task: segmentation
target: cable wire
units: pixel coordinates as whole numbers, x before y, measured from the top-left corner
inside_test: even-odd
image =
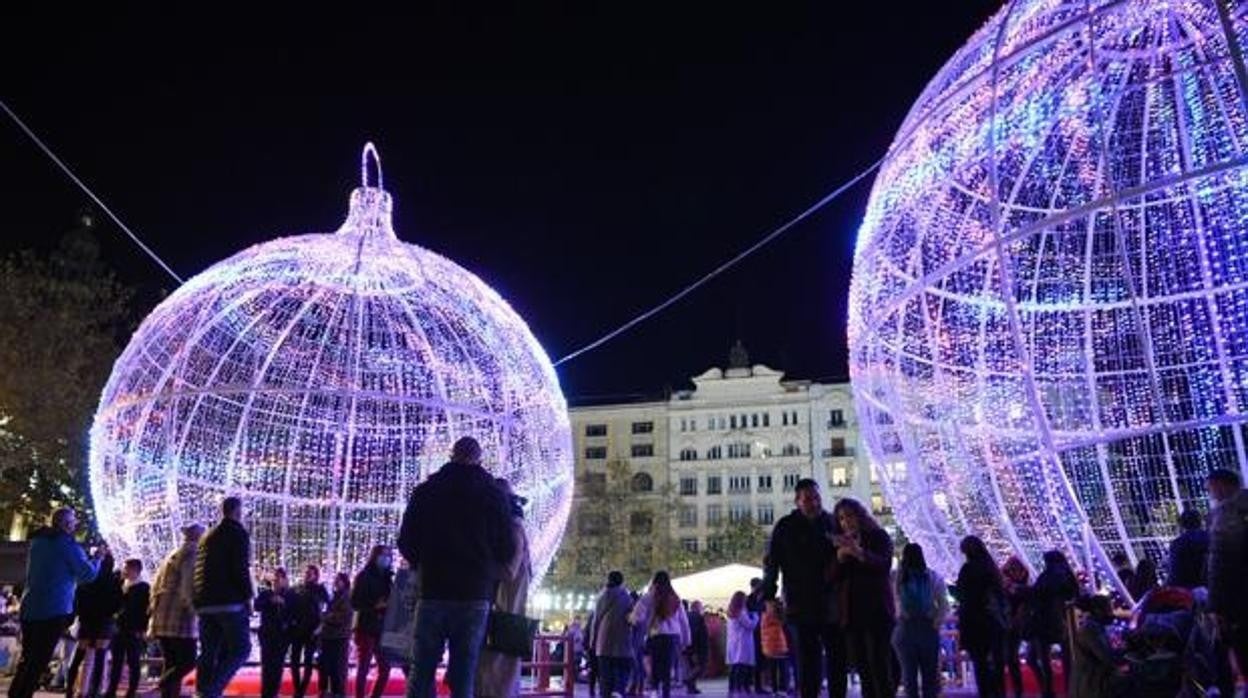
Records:
[[[661,312],[736,265],[812,215],[878,169],[887,157],[887,154],[866,168],[803,211],[770,232],[758,241],[657,305],[641,313],[614,330],[560,358],[554,362],[555,367],[565,363],[601,346]]]
[[[145,253],[153,260],[171,277],[180,285],[185,281],[153,250],[147,245],[66,165],[19,117],[8,105],[4,100],[0,98],[0,107],[35,144],[102,210],[106,213],[119,228]]]

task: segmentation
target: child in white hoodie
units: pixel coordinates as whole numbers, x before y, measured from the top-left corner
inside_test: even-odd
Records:
[[[733,595],[728,608],[728,624],[726,660],[730,666],[729,695],[748,693],[752,683],[753,668],[755,659],[755,652],[753,631],[759,622],[758,614],[748,610],[746,606],[746,594],[741,590]]]

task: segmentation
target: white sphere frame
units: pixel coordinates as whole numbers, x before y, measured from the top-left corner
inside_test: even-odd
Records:
[[[1035,571],[1045,550],[1058,549],[1107,584],[1118,585],[1108,559],[1115,553],[1162,562],[1180,510],[1207,507],[1203,479],[1214,466],[1248,473],[1248,78],[1244,62],[1246,3],[1193,0],[1071,2],[1015,0],[1002,9],[945,65],[913,106],[881,167],[858,238],[849,306],[850,368],[866,447],[905,534],[924,545],[930,562],[948,576],[958,571],[960,537],[978,534],[1000,558],[1014,553]]]
[[[180,542],[180,529],[191,522],[213,524],[224,496],[241,496],[253,543],[253,570],[318,564],[330,570],[352,572],[366,560],[373,545],[393,545],[410,490],[444,463],[456,438],[473,435],[483,444],[485,466],[529,500],[526,517],[536,588],[558,547],[570,509],[574,480],[568,411],[552,363],[519,315],[480,278],[431,251],[399,241],[391,225],[392,199],[382,187],[380,163],[372,144],[366,145],[362,167],[363,186],[352,193],[349,216],[337,232],[284,237],[247,249],[187,281],[145,319],[118,360],[103,393],[91,432],[90,489],[101,532],[118,556],[157,562]],[[376,166],[376,185],[369,185],[369,162]]]

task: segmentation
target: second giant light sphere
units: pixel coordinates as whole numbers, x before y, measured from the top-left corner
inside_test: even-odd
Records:
[[[566,405],[549,358],[514,309],[480,279],[436,253],[399,241],[391,226],[391,197],[377,184],[355,190],[348,219],[337,232],[286,237],[252,247],[190,279],[146,318],[117,362],[102,399],[91,435],[91,492],[102,533],[120,556],[135,556],[153,564],[178,543],[180,527],[191,522],[215,523],[223,496],[242,496],[257,569],[318,563],[338,571],[352,571],[366,559],[373,544],[394,544],[404,505],[412,488],[443,465],[456,438],[473,435],[484,445],[486,467],[530,500],[526,518],[536,578],[540,579],[558,546],[569,511],[573,482],[571,443]]]
[[[944,574],[957,573],[959,538],[976,533],[1001,557],[1015,553],[1035,567],[1046,549],[1062,549],[1078,566],[1108,573],[1112,553],[1161,560],[1181,509],[1207,507],[1202,481],[1212,467],[1248,470],[1248,76],[1241,62],[1246,3],[1186,0],[1105,2],[1017,0],[1008,4],[948,62],[913,106],[882,166],[857,243],[849,313],[852,377],[866,445],[902,527]]]

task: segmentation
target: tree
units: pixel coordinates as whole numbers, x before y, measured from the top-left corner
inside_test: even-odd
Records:
[[[89,218],[84,216],[84,226],[66,235],[50,256],[24,250],[0,261],[0,525],[10,526],[15,515],[28,520],[43,520],[55,505],[70,504],[89,516],[87,476],[88,443],[91,420],[130,319],[128,308],[132,295],[103,264]]]
[[[735,521],[722,521],[710,535],[706,549],[698,561],[703,569],[734,563],[761,566],[769,534],[753,520],[752,516],[747,515]]]
[[[606,473],[586,473],[578,483],[579,494],[548,581],[555,588],[564,592],[581,593],[592,592],[600,588],[608,571],[620,570],[637,586],[649,581],[647,577],[659,568],[681,573],[689,568],[689,557],[672,538],[669,530],[678,505],[668,484],[656,485],[647,473],[634,473],[628,461],[608,462]]]

